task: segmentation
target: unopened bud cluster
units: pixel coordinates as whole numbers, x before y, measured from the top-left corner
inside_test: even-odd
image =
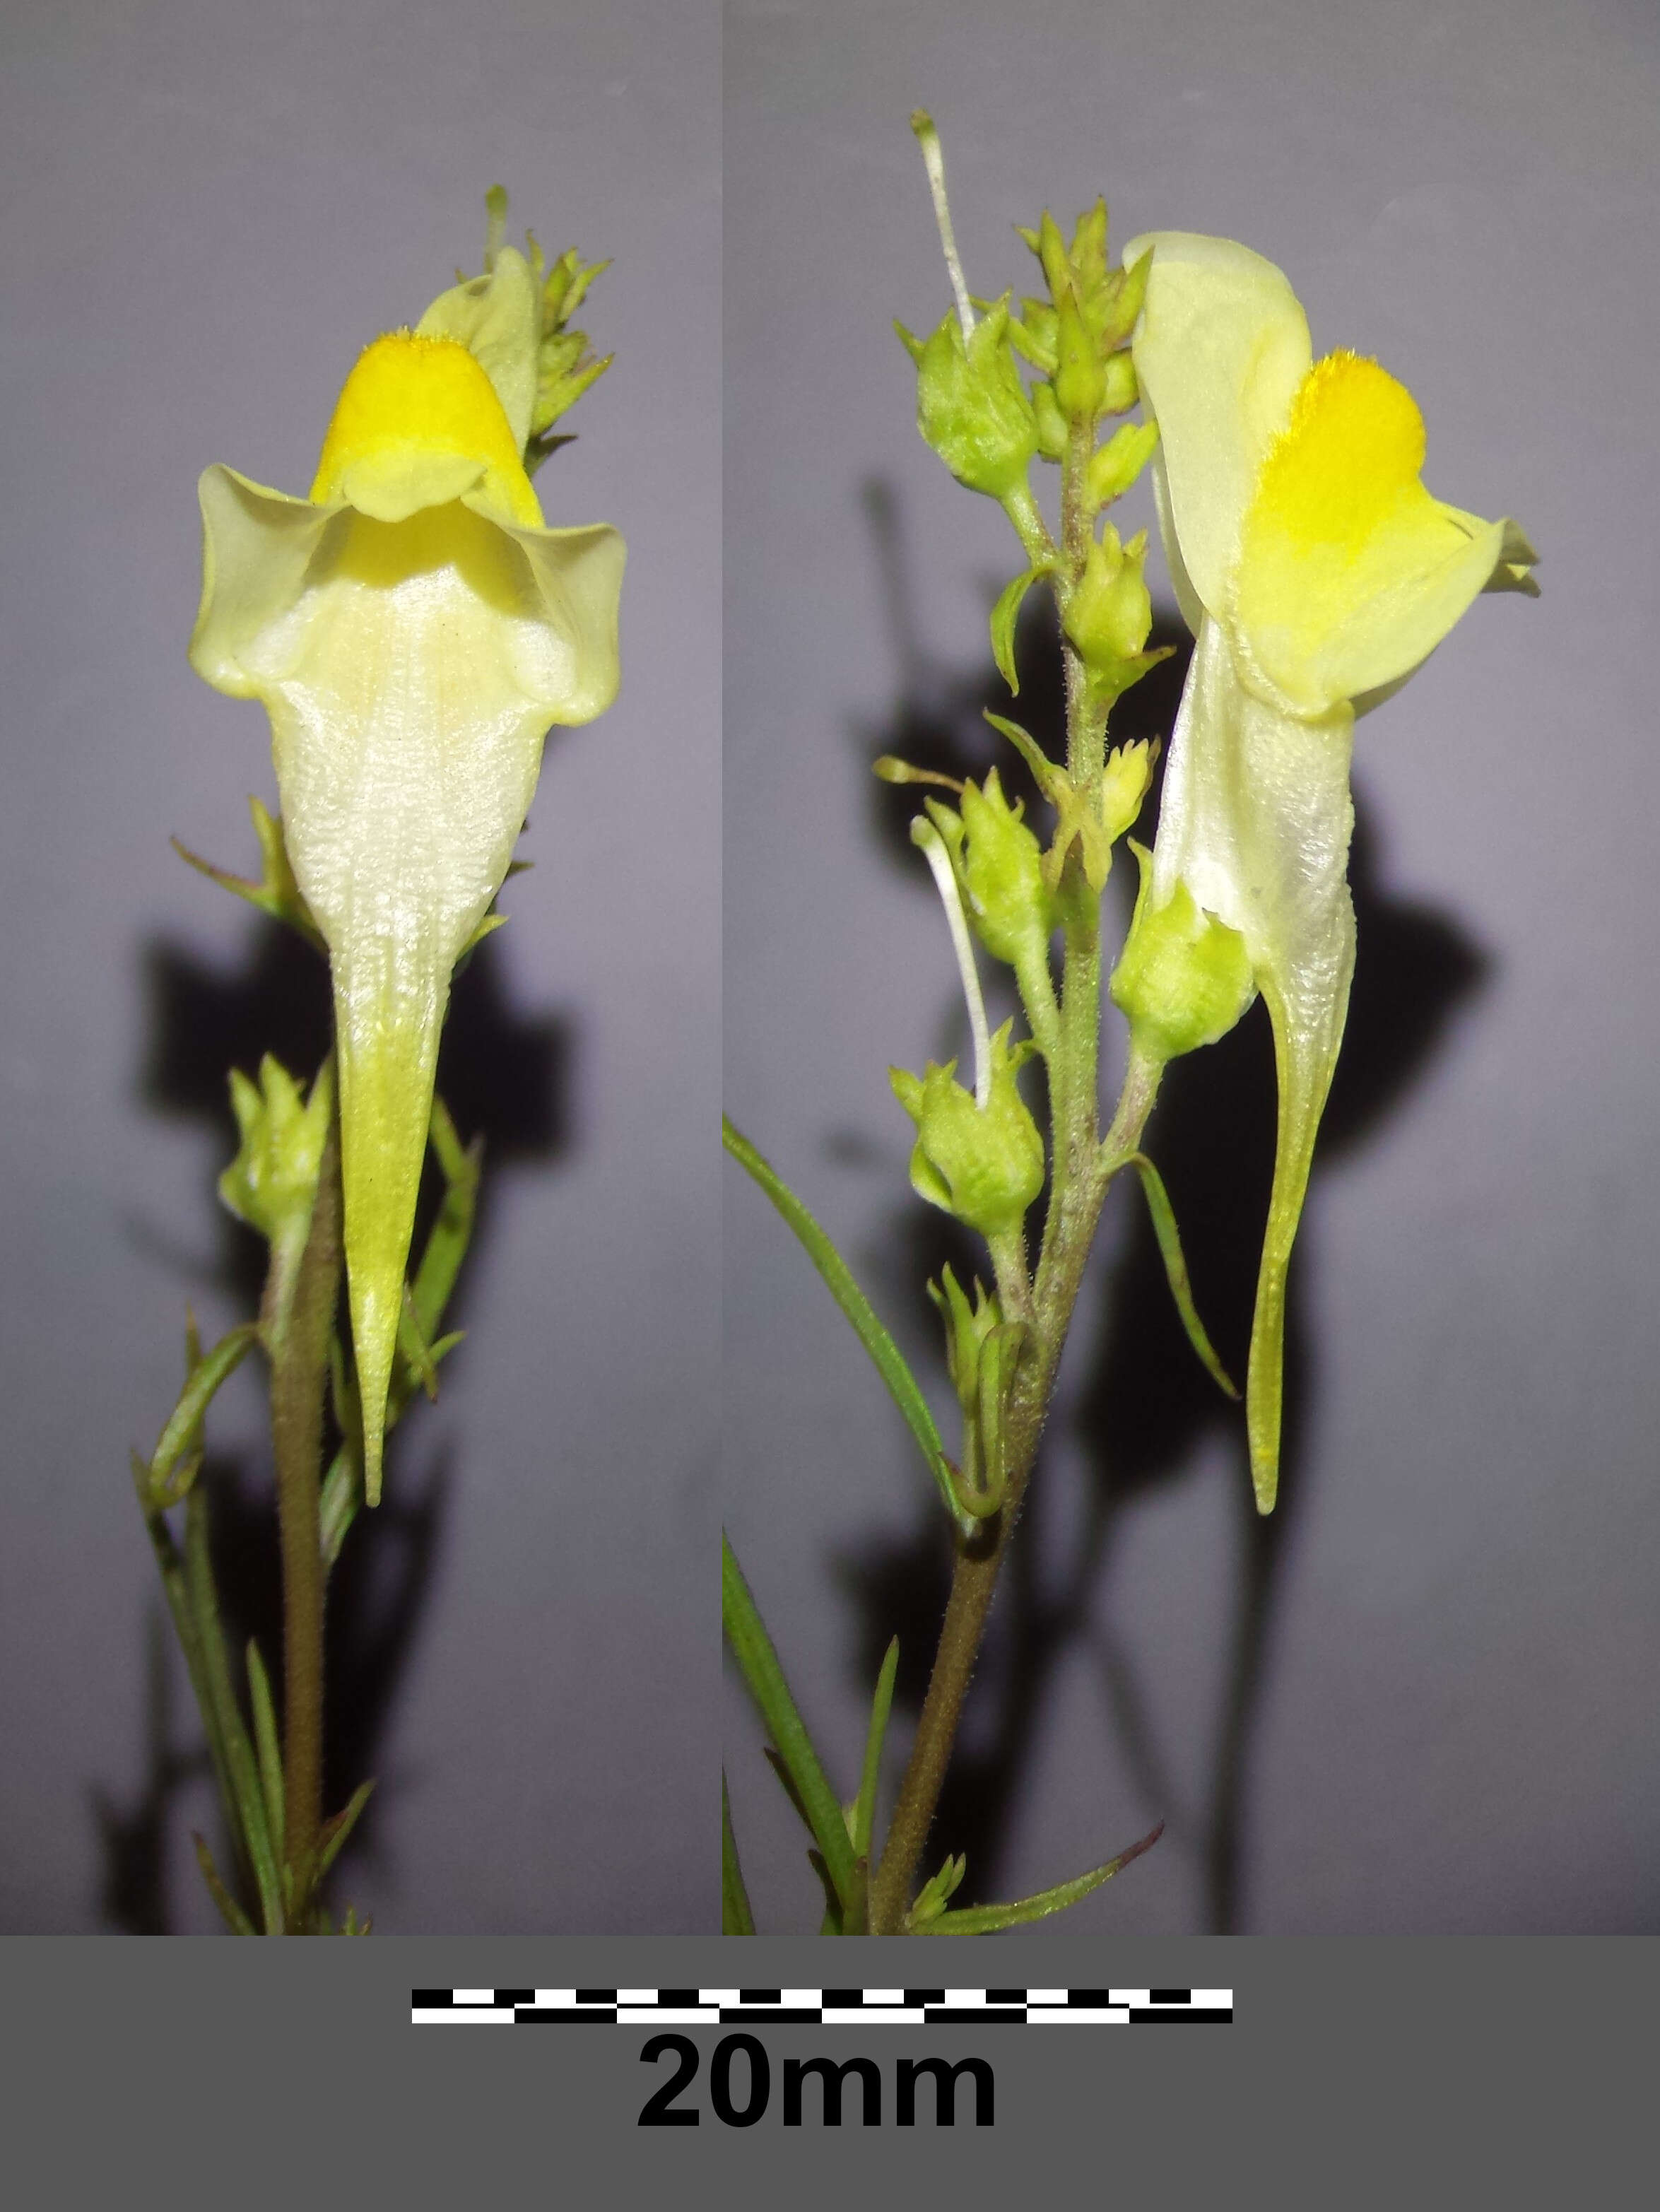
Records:
[[[269,1053],[261,1060],[257,1084],[239,1069],[230,1072],[230,1100],[241,1141],[237,1154],[218,1180],[219,1195],[228,1209],[275,1245],[307,1231],[333,1103],[333,1062],[326,1062],[303,1101],[296,1082]]]
[[[1122,415],[1136,403],[1139,387],[1128,344],[1144,302],[1150,256],[1128,269],[1110,267],[1107,259],[1108,217],[1104,203],[1099,199],[1078,221],[1069,248],[1047,210],[1037,229],[1020,233],[1042,264],[1049,295],[1048,301],[1026,300],[1017,344],[1049,380],[1033,393],[1041,448],[1047,459],[1061,459],[1074,426],[1090,431],[1104,415]]]

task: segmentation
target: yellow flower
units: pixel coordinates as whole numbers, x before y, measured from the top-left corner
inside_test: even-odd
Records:
[[[624,544],[610,526],[549,530],[521,460],[535,394],[540,307],[524,258],[504,249],[489,273],[435,301],[418,329],[378,337],[353,368],[330,423],[309,498],[295,499],[216,465],[201,477],[204,585],[189,654],[198,674],[228,696],[259,699],[270,716],[285,839],[296,880],[329,949],[336,1013],[349,1299],[363,1415],[366,1492],[372,1504],[380,1494],[384,1418],[450,974],[500,889],[534,791],[547,728],[593,719],[617,690],[617,623]]]
[[[1160,430],[1154,485],[1173,584],[1197,644],[1170,749],[1150,889],[1155,909],[1185,890],[1196,906],[1239,933],[1274,1028],[1280,1091],[1279,1140],[1251,1342],[1246,1410],[1258,1509],[1270,1510],[1277,1492],[1286,1278],[1318,1127],[1341,1044],[1353,962],[1354,925],[1346,874],[1353,817],[1349,778],[1353,721],[1418,667],[1483,589],[1534,591],[1531,550],[1514,522],[1488,522],[1436,501],[1424,487],[1425,427],[1412,394],[1374,362],[1342,351],[1315,362],[1302,307],[1278,268],[1231,240],[1156,233],[1126,247],[1126,263],[1153,251],[1145,311],[1133,350],[1141,390]]]

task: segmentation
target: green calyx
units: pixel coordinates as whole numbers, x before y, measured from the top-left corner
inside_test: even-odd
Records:
[[[1220,1039],[1237,1024],[1257,995],[1255,976],[1242,934],[1197,906],[1185,882],[1178,880],[1172,896],[1159,907],[1152,902],[1152,854],[1132,840],[1140,872],[1140,887],[1124,950],[1110,981],[1110,994],[1130,1022],[1134,1044],[1149,1059],[1163,1063]]]
[[[917,423],[923,437],[964,486],[1004,501],[1025,489],[1028,468],[1038,444],[1036,420],[1011,349],[1009,303],[1006,297],[991,307],[965,335],[958,313],[950,311],[926,341],[919,341],[900,324],[894,326],[916,367],[918,376]]]
[[[918,1129],[910,1162],[911,1182],[919,1195],[989,1238],[1016,1229],[1043,1186],[1045,1159],[1043,1138],[1017,1087],[1017,1072],[1037,1049],[1030,1041],[1011,1046],[1012,1020],[990,1037],[984,1104],[955,1079],[957,1061],[927,1065],[921,1078],[900,1068],[890,1068],[891,1088]]]

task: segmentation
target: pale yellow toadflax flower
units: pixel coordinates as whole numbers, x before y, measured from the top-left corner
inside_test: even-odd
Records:
[[[1276,1160],[1251,1341],[1247,1406],[1253,1480],[1259,1510],[1270,1510],[1278,1486],[1286,1276],[1322,1115],[1341,1041],[1354,957],[1354,924],[1346,873],[1353,817],[1349,782],[1353,720],[1418,667],[1484,589],[1533,590],[1531,550],[1514,522],[1484,520],[1436,501],[1423,486],[1424,422],[1411,393],[1375,362],[1346,351],[1314,362],[1304,311],[1280,270],[1231,240],[1156,233],[1126,247],[1125,261],[1154,256],[1134,356],[1141,390],[1160,433],[1154,474],[1161,526],[1177,597],[1197,642],[1171,747],[1148,894],[1156,910],[1185,890],[1197,908],[1238,933],[1274,1028],[1280,1096]]]
[[[204,586],[189,653],[197,672],[221,692],[261,701],[269,714],[285,839],[295,879],[329,949],[337,1026],[346,1260],[369,1503],[380,1497],[384,1419],[451,973],[499,890],[533,793],[548,727],[590,720],[616,696],[623,539],[609,526],[549,530],[522,461],[536,391],[538,305],[527,264],[510,248],[496,253],[490,275],[442,295],[417,329],[381,336],[364,350],[341,392],[308,498],[290,497],[216,465],[201,477]]]

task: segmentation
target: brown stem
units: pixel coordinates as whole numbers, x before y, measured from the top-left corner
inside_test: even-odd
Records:
[[[1105,1188],[1099,1176],[1091,1176],[1082,1189],[1074,1184],[1065,1218],[1047,1246],[1033,1299],[1037,1320],[1014,1382],[1006,1429],[1007,1499],[986,1534],[957,1549],[952,1586],[924,1705],[871,1894],[870,1926],[873,1934],[900,1933],[948,1766],[958,1726],[1000,1570],[1034,1465],[1056,1369]]]
[[[1101,976],[1098,916],[1075,908],[1067,929],[1056,1046],[1049,1060],[1051,1111],[1051,1198],[1037,1273],[1019,1316],[1029,1321],[1027,1346],[1014,1382],[1005,1429],[1006,1504],[993,1522],[957,1547],[951,1591],[918,1729],[870,1896],[869,1928],[876,1935],[901,1932],[949,1764],[958,1727],[1001,1567],[1032,1472],[1065,1340],[1108,1184],[1107,1160],[1136,1142],[1154,1101],[1158,1075],[1134,1056],[1105,1147],[1099,1137],[1098,1065]],[[1083,569],[1093,526],[1085,484],[1094,426],[1074,426],[1062,474],[1061,546],[1065,574],[1054,582],[1061,611]],[[1084,665],[1063,630],[1069,777],[1079,790],[1098,786],[1103,769],[1105,714],[1091,696]],[[1025,1293],[1025,1266],[994,1249],[999,1286],[1006,1307],[1012,1288]]]
[[[308,1925],[322,1814],[322,1747],[325,1573],[319,1518],[324,1397],[341,1263],[341,1190],[337,1115],[325,1146],[309,1231],[285,1312],[271,1319],[271,1434],[276,1466],[284,1610],[284,1854],[291,1880],[290,1929],[296,1933]]]

